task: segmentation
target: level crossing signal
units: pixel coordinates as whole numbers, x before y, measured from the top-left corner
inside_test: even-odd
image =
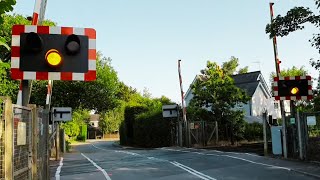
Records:
[[[14,25],[12,29],[12,43],[11,66],[11,75],[12,79],[29,80],[66,80],[91,81],[96,79],[96,30],[89,28],[57,27],[26,25]]]
[[[273,87],[273,94],[275,98],[275,100],[309,100],[313,98],[312,85],[311,76],[295,76],[293,77],[276,77],[274,78]]]

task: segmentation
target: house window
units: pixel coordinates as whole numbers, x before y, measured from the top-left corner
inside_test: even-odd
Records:
[[[274,103],[274,107],[275,109],[279,109],[279,104],[278,103]]]

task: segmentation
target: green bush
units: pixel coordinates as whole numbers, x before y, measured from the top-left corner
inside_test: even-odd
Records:
[[[120,141],[121,145],[133,145],[134,133],[134,123],[137,115],[147,111],[147,107],[145,106],[138,105],[136,106],[128,106],[125,108],[125,112],[124,117],[125,118],[124,122],[122,122],[119,131],[120,129]]]
[[[71,142],[68,140],[66,140],[66,151],[69,152],[70,152],[71,148]]]
[[[252,123],[247,123],[246,121],[245,125],[245,129],[244,138],[249,141],[251,141],[262,140],[263,138],[263,125],[260,123],[256,122]]]
[[[81,126],[80,127],[80,133],[77,138],[77,140],[81,141],[85,141],[87,138],[87,125],[85,124]]]
[[[126,132],[125,122],[123,122],[125,121],[121,122],[119,129],[120,139],[120,145],[126,145],[128,144]]]
[[[134,144],[141,147],[158,147],[169,146],[170,144],[170,122],[162,117],[162,113],[161,109],[154,109],[156,110],[146,112],[139,115],[136,119],[134,123],[133,129],[134,135]]]

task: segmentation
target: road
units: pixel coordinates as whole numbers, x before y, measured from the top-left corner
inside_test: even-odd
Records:
[[[237,180],[260,179],[258,180],[268,179],[277,180],[275,179],[306,180],[317,179],[317,178],[303,174],[303,170],[307,168],[317,171],[314,167],[307,167],[301,163],[263,157],[245,153],[221,152],[222,151],[192,149],[173,147],[150,149],[123,148],[114,145],[113,142],[97,141],[81,145],[75,147],[75,152],[65,154],[62,160],[55,165],[51,166],[51,179],[72,180],[70,179],[81,180],[88,179],[97,180],[101,179],[114,180],[147,180],[151,179],[164,180],[185,180],[192,179],[215,180]],[[296,172],[297,169],[302,172]]]

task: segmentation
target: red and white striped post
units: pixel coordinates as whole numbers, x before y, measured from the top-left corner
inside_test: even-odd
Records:
[[[31,94],[31,82],[30,82],[27,80],[22,80],[20,83],[20,87],[18,92],[17,101],[17,105],[22,105],[26,106],[29,102],[29,97]],[[35,0],[35,2],[33,14],[32,25],[37,25],[38,23],[40,12],[42,0]],[[23,98],[27,98],[22,96],[28,96],[27,101],[23,102]],[[22,104],[23,103],[25,104]]]
[[[185,125],[186,143],[188,147],[190,145],[189,136],[190,134],[187,121],[186,114],[186,109],[184,101],[184,94],[182,82],[181,70],[181,66],[180,64],[181,60],[178,60],[178,68],[179,78],[181,94],[182,107],[183,121]]]
[[[284,103],[281,99],[280,101],[280,108],[282,119],[282,136],[283,148],[283,152],[284,158],[287,158],[287,142],[286,131],[285,114],[284,107]],[[281,62],[278,57],[277,40],[275,35],[273,38],[274,55],[275,59],[275,60],[276,73],[277,77],[280,77],[280,64]],[[272,25],[274,17],[273,7],[274,3],[272,2],[270,2],[269,5],[270,8],[271,24]]]

